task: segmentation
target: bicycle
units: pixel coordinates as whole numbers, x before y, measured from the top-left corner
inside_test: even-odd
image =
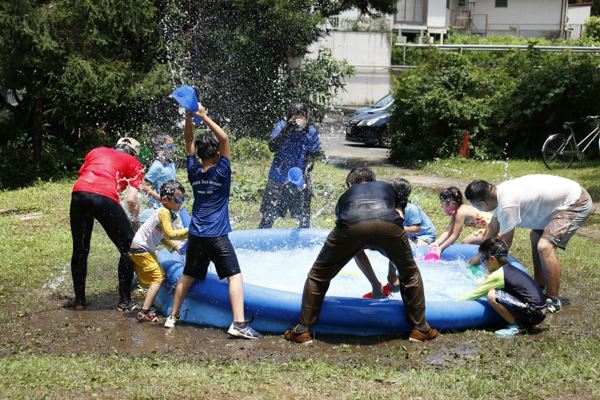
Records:
[[[584,138],[578,143],[573,132],[573,126],[577,123],[574,121],[563,122],[563,130],[571,130],[569,135],[560,133],[551,135],[547,138],[542,147],[542,153],[544,164],[549,169],[570,168],[576,156],[579,161],[583,161],[585,152],[591,145],[596,138],[600,136],[600,115],[583,117],[583,121],[593,121],[596,127]],[[598,144],[600,150],[600,138]]]

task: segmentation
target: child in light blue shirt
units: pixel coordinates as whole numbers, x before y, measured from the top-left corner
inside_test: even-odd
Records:
[[[156,209],[161,207],[161,201],[159,193],[161,187],[165,182],[176,179],[176,168],[172,159],[172,155],[175,148],[175,145],[172,137],[167,135],[157,135],[152,140],[152,146],[155,158],[144,178],[148,188],[147,192],[149,196],[149,204],[151,208]]]
[[[404,229],[408,236],[415,245],[419,245],[430,244],[434,242],[436,238],[436,229],[431,220],[419,206],[409,201],[408,198],[411,193],[411,187],[409,182],[402,178],[397,178],[391,182],[398,195],[397,209],[403,213],[404,223]]]

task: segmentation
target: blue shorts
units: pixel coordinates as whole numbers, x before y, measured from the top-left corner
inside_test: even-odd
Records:
[[[502,290],[496,289],[495,294],[496,302],[506,308],[509,312],[522,327],[529,328],[541,323],[545,319],[546,311],[545,305],[542,307],[538,307],[520,300],[511,294]]]
[[[238,260],[234,249],[227,235],[223,235],[218,237],[200,237],[189,235],[186,257],[186,261],[183,274],[198,279],[205,279],[207,274],[208,267],[211,261],[214,263],[219,278],[222,279],[235,275],[241,272]]]

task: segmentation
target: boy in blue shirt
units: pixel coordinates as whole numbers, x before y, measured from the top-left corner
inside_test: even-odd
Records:
[[[146,191],[149,196],[149,204],[152,209],[157,209],[162,206],[160,193],[160,189],[165,182],[176,179],[176,168],[172,159],[172,155],[175,148],[175,145],[172,137],[168,135],[157,135],[152,138],[152,148],[154,155],[154,160],[145,175],[144,180],[149,186]]]
[[[195,115],[202,119],[211,131],[198,137],[194,143],[193,136],[191,114],[186,112],[184,135],[186,146],[188,177],[194,196],[184,271],[176,286],[172,310],[164,325],[167,328],[173,328],[179,319],[180,307],[192,283],[197,279],[205,279],[210,261],[214,263],[219,279],[227,278],[229,282],[229,293],[233,317],[233,321],[228,330],[228,334],[247,339],[257,339],[263,336],[253,329],[245,319],[244,313],[243,285],[241,272],[235,251],[228,237],[228,233],[232,231],[229,220],[228,207],[231,186],[230,145],[228,137],[221,127],[207,116],[206,109],[199,104],[199,108]],[[200,157],[201,162],[197,161],[196,154]]]
[[[404,225],[404,229],[408,236],[414,244],[419,245],[430,244],[436,240],[436,228],[425,212],[416,204],[408,200],[412,190],[410,184],[406,179],[400,178],[396,178],[391,183],[398,195],[398,209],[403,213]]]
[[[286,120],[281,120],[274,126],[269,143],[269,148],[275,155],[269,173],[260,210],[263,216],[259,225],[259,229],[267,229],[272,227],[276,217],[284,217],[289,209],[291,216],[298,220],[300,228],[308,228],[310,224],[310,210],[312,191],[310,176],[316,156],[320,149],[320,144],[318,131],[310,122],[308,112],[303,104],[299,103],[292,106]],[[288,173],[291,168],[298,168],[302,171],[305,185],[302,189],[290,184],[288,177]]]
[[[502,240],[495,238],[488,238],[479,246],[480,264],[484,265],[490,272],[486,280],[469,293],[460,298],[460,300],[474,300],[486,295],[490,305],[509,324],[506,328],[496,331],[496,335],[503,337],[511,337],[542,322],[545,318],[547,310],[546,297],[535,281],[527,274],[509,263],[508,256],[508,246]]]

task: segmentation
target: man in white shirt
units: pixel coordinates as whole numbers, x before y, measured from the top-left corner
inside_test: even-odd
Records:
[[[546,286],[546,294],[549,298],[549,311],[559,311],[562,307],[558,297],[560,278],[560,265],[555,253],[556,247],[564,249],[572,236],[592,212],[593,202],[587,191],[574,181],[556,176],[539,174],[525,176],[494,185],[482,180],[477,180],[470,183],[465,192],[465,197],[477,208],[482,211],[493,211],[494,213],[486,234],[486,238],[499,236],[511,248],[515,227],[532,229],[530,234],[535,281],[541,286]]]

